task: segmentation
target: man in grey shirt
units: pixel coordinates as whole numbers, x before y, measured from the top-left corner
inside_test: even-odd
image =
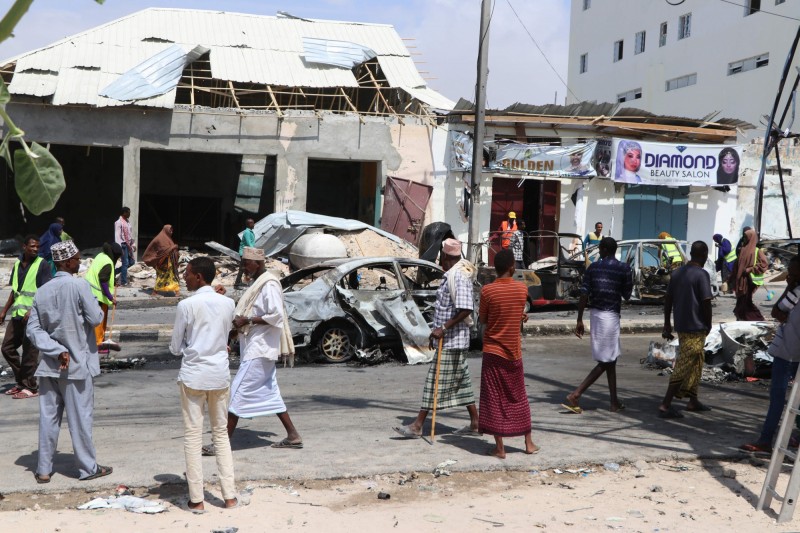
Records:
[[[81,481],[109,475],[113,468],[97,464],[92,434],[94,399],[93,378],[101,373],[93,328],[103,320],[103,314],[86,281],[75,277],[80,265],[80,254],[74,242],[70,240],[53,244],[51,250],[57,272],[54,278],[36,292],[27,328],[27,336],[40,352],[42,357],[35,375],[40,379],[40,410],[38,466],[34,475],[38,483],[48,483],[52,475],[53,458],[56,451],[62,417],[66,409],[76,463]]]
[[[687,411],[701,412],[711,410],[698,400],[698,392],[704,364],[704,342],[711,328],[712,316],[710,278],[704,267],[708,254],[708,245],[702,241],[696,241],[691,245],[690,262],[672,273],[664,305],[664,328],[662,337],[673,339],[670,318],[674,307],[675,327],[679,337],[679,352],[666,394],[659,408],[659,417],[668,419],[684,417],[671,404],[673,397],[679,398],[688,397]]]

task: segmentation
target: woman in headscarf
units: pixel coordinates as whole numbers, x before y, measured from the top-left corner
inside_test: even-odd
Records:
[[[157,277],[154,292],[166,296],[175,296],[179,293],[178,268],[178,247],[172,239],[173,231],[172,225],[165,225],[162,230],[150,243],[144,253],[142,260],[145,264],[156,269]]]
[[[753,301],[753,294],[764,281],[763,275],[768,267],[768,262],[763,251],[757,247],[758,237],[755,231],[751,228],[747,228],[744,233],[743,240],[743,245],[734,265],[733,271],[735,275],[734,283],[736,298],[736,304],[734,310],[735,317],[741,321],[761,321],[765,320],[762,314]]]
[[[64,227],[58,223],[52,223],[44,234],[39,238],[39,248],[38,255],[47,261],[51,267],[52,275],[54,276],[56,272],[55,264],[52,259],[51,246],[56,243],[61,242],[61,235]]]

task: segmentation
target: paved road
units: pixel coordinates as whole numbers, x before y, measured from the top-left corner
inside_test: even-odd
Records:
[[[484,455],[491,438],[460,438],[449,434],[466,423],[466,409],[442,411],[437,418],[437,443],[396,438],[390,427],[410,422],[417,410],[427,367],[386,364],[374,367],[312,365],[279,370],[279,380],[287,405],[307,447],[302,450],[275,450],[268,445],[285,436],[275,416],[242,422],[233,442],[237,479],[328,478],[415,470],[428,472],[445,459],[456,459],[455,470],[532,469],[613,461],[690,457],[718,458],[737,454],[736,446],[753,437],[767,407],[767,388],[761,383],[735,383],[702,386],[701,398],[715,409],[705,415],[689,414],[680,421],[662,421],[655,414],[668,379],[639,365],[651,336],[625,336],[618,373],[621,397],[629,408],[616,415],[607,411],[607,385],[601,381],[583,399],[584,415],[568,414],[558,405],[591,368],[588,341],[567,337],[527,339],[524,346],[527,388],[532,406],[535,440],[543,449],[536,457],[519,453],[522,439],[511,439],[508,459],[503,462]],[[0,396],[0,466],[0,493],[45,489],[54,490],[123,484],[140,487],[181,480],[184,469],[182,424],[176,383],[176,363],[152,363],[141,369],[101,375],[96,382],[95,440],[100,463],[115,466],[114,475],[90,482],[79,482],[74,478],[70,440],[65,426],[62,432],[53,483],[45,486],[36,485],[32,475],[36,459],[38,411],[37,400],[13,400]],[[166,349],[153,343],[125,346],[133,353],[158,356]],[[477,395],[481,365],[480,354],[474,353],[469,360]],[[216,472],[212,458],[204,462],[207,479]]]

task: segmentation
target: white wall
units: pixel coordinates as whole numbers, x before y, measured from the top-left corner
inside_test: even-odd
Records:
[[[788,51],[797,30],[797,21],[760,12],[744,17],[744,7],[735,4],[746,4],[747,0],[729,3],[712,0],[687,0],[676,7],[660,0],[594,0],[587,11],[582,10],[583,0],[572,0],[568,84],[579,100],[595,100],[603,102],[616,102],[618,94],[637,88],[642,88],[642,98],[623,104],[659,114],[700,118],[719,110],[718,118],[737,118],[759,126],[761,116],[770,112]],[[728,76],[728,63],[769,52],[769,66]],[[800,19],[800,1],[790,0],[776,6],[774,0],[761,0],[764,10]],[[665,82],[670,79],[697,72],[697,85],[665,92]],[[691,36],[678,41],[678,20],[685,13],[692,13]],[[634,55],[635,33],[646,30],[646,47],[643,53]],[[624,42],[623,60],[613,62],[614,43],[617,39]],[[661,22],[668,23],[667,44],[662,47],[657,46]],[[588,52],[588,72],[579,73],[580,56]],[[763,126],[750,134],[763,137]],[[794,65],[800,64],[800,58],[795,57]]]

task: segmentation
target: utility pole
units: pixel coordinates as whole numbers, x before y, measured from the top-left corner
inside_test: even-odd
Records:
[[[475,120],[473,134],[473,152],[470,185],[471,205],[468,222],[468,245],[467,258],[475,264],[480,259],[481,251],[479,235],[480,191],[483,163],[483,146],[485,126],[485,111],[486,89],[488,74],[488,58],[489,30],[491,18],[491,0],[482,0],[481,5],[480,31],[478,53],[476,89],[475,96]]]

